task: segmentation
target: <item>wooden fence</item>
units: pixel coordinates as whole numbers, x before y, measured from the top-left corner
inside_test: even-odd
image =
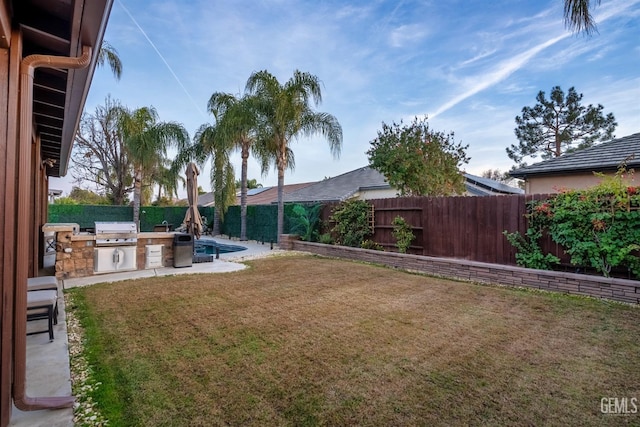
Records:
[[[451,197],[408,197],[368,200],[372,207],[374,231],[372,239],[389,251],[396,250],[396,242],[392,234],[392,221],[397,216],[403,217],[411,226],[416,237],[408,253],[427,256],[463,259],[489,263],[515,265],[515,249],[507,240],[503,234],[505,230],[512,232],[518,231],[524,235],[527,227],[525,215],[527,203],[533,200],[547,199],[549,195],[503,195],[480,197],[461,196]],[[546,237],[542,243],[543,250],[553,253],[564,261],[568,261],[563,249]],[[323,219],[327,221],[334,205],[326,205],[323,211]]]

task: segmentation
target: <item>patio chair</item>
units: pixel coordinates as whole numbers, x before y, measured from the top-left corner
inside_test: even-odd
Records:
[[[58,288],[58,282],[55,276],[42,276],[38,277],[27,278],[27,291],[55,290],[57,296]],[[57,322],[58,308],[56,303],[54,315]]]
[[[27,287],[28,291],[47,290],[58,290],[58,282],[55,276],[42,276],[40,277],[33,277],[27,279]]]
[[[53,341],[54,337],[53,330],[53,325],[57,323],[57,291],[51,290],[40,290],[36,291],[31,291],[27,292],[27,321],[47,319],[48,323],[48,327],[47,330],[28,332],[27,335],[31,335],[48,332],[50,341]]]

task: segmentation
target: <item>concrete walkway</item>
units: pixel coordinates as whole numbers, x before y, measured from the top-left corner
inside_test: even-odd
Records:
[[[27,337],[27,395],[31,397],[64,396],[71,396],[71,382],[64,298],[58,300],[59,309],[58,324],[54,326],[54,341],[49,343],[48,334],[35,334]],[[220,254],[220,259],[205,263],[195,263],[190,267],[175,268],[171,267],[107,274],[63,280],[58,287],[66,289],[100,283],[147,277],[181,274],[204,274],[229,272],[243,270],[247,266],[239,262],[284,252],[272,247],[270,243],[261,243],[253,241],[243,242],[216,237],[214,240],[223,244],[242,246],[248,248],[242,251]],[[9,426],[30,427],[73,427],[73,409],[30,411],[26,412],[20,411],[14,407]],[[28,331],[46,329],[46,320],[28,322]],[[53,265],[55,261],[52,257],[45,257],[45,267]]]

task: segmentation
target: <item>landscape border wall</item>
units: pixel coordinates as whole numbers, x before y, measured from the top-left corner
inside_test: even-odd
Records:
[[[324,256],[348,259],[378,264],[410,271],[414,271],[441,277],[468,281],[530,288],[605,299],[634,304],[640,304],[640,281],[544,270],[540,270],[457,259],[439,258],[417,255],[357,248],[300,241],[296,235],[281,235],[279,245],[280,249],[308,252]]]

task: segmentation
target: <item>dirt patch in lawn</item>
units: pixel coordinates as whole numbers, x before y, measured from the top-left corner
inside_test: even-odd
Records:
[[[506,425],[590,425],[640,423],[640,415],[617,416],[601,414],[602,397],[640,398],[639,343],[640,311],[635,307],[580,298],[447,281],[359,263],[308,256],[255,259],[248,269],[236,273],[163,277],[100,285],[74,290],[94,326],[87,345],[94,368],[110,393],[101,402],[114,425],[447,425],[475,424]],[[109,400],[118,401],[117,410],[109,409]]]

